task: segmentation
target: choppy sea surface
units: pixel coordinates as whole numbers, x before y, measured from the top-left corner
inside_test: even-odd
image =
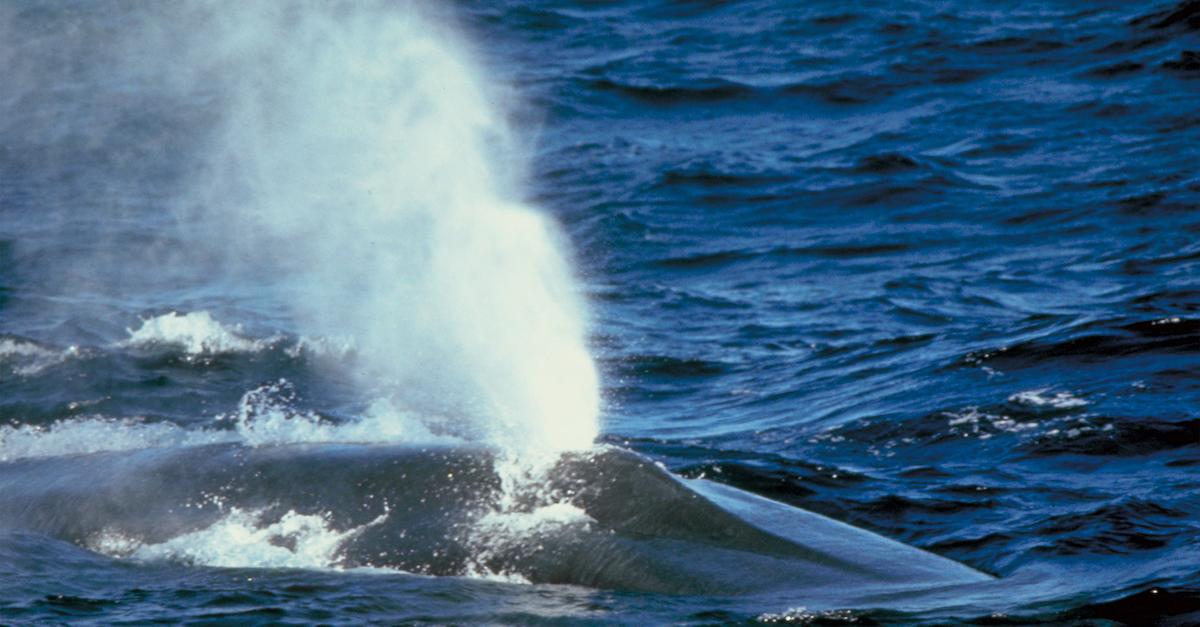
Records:
[[[599,444],[633,450],[682,478],[703,478],[815,512],[995,575],[999,592],[844,605],[788,594],[675,593],[537,582],[468,554],[419,569],[349,566],[339,547],[375,522],[354,526],[322,512],[230,509],[213,493],[214,525],[150,541],[109,534],[71,538],[17,525],[0,529],[0,623],[286,623],[971,624],[1190,625],[1200,618],[1200,2],[828,2],[634,0],[626,2],[459,2],[422,8],[423,19],[455,32],[432,40],[474,60],[472,75],[514,140],[481,159],[514,182],[500,193],[554,222],[590,319],[585,343],[600,369]],[[88,472],[57,470],[102,455],[228,445],[265,450],[282,444],[501,441],[484,422],[455,428],[460,383],[484,392],[527,347],[491,338],[492,304],[459,316],[448,293],[485,290],[496,281],[422,284],[421,264],[517,236],[505,220],[442,229],[441,190],[460,187],[476,170],[449,137],[425,132],[479,122],[452,70],[393,59],[396,37],[422,38],[426,30],[378,27],[417,10],[407,4],[294,5],[295,14],[248,25],[234,5],[194,3],[195,14],[137,3],[13,3],[0,7],[0,491],[0,500],[31,521],[71,519],[71,501],[37,498],[88,490]],[[267,261],[222,227],[218,203],[271,204],[258,218],[278,222],[313,197],[331,226],[277,228]],[[393,159],[397,171],[442,159],[463,169],[399,179],[398,203],[426,203],[403,224],[360,222],[338,199],[377,196]],[[367,364],[405,362],[387,395],[362,383]],[[230,93],[257,93],[261,107],[228,126]],[[392,316],[421,333],[355,334],[371,320]],[[399,103],[388,133],[362,132],[361,117]],[[277,497],[321,478],[269,476]],[[413,126],[426,109],[445,106],[442,126]],[[529,290],[514,282],[495,297],[529,303]],[[208,20],[202,41],[182,42],[197,14]],[[380,292],[380,277],[429,291]],[[435,95],[412,104],[404,90],[419,83]],[[361,506],[373,521],[405,506]],[[372,80],[399,87],[353,99]],[[541,513],[559,522],[583,513],[563,507]],[[497,277],[525,266],[498,256]],[[453,341],[430,341],[421,334],[449,328]],[[550,371],[541,387],[573,389]],[[335,189],[310,189],[328,171]]]

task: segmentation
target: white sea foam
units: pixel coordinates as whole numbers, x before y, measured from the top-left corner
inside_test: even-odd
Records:
[[[146,422],[136,418],[116,419],[98,416],[59,421],[46,426],[26,425],[0,427],[0,461],[4,462],[28,458],[69,456],[102,452],[136,450],[148,448],[190,446],[237,440],[239,436],[234,432],[210,430],[190,430],[167,422]]]
[[[371,404],[361,416],[354,420],[341,423],[334,423],[313,412],[294,408],[291,401],[293,395],[290,384],[285,380],[280,380],[249,391],[243,397],[236,411],[218,417],[218,421],[232,421],[242,442],[250,446],[297,443],[334,442],[376,442],[431,443],[458,442],[454,437],[432,434],[425,425],[433,419],[420,417],[398,409],[389,400],[381,399]]]
[[[230,327],[223,326],[206,311],[197,311],[181,315],[173,312],[142,320],[141,326],[137,330],[128,329],[129,337],[123,344],[140,347],[162,345],[178,347],[191,356],[241,352],[256,352],[268,346],[279,338],[252,339],[245,336],[240,326],[234,325]]]
[[[794,607],[778,613],[764,613],[756,617],[756,622],[767,624],[810,625],[816,623],[824,624],[837,623],[851,624],[859,622],[857,616],[850,610],[827,610],[817,611],[809,610],[803,607]]]
[[[945,413],[950,432],[961,437],[976,437],[982,440],[1005,434],[1014,434],[1023,439],[1038,438],[1052,438],[1073,439],[1097,431],[1113,430],[1111,424],[1096,425],[1094,417],[1087,414],[1050,414],[1035,419],[1020,419],[1004,414],[986,412],[974,407],[969,407],[959,411]],[[1050,395],[1043,389],[1015,394],[1008,398],[1009,402],[1037,408],[1075,409],[1089,404],[1065,391]]]
[[[960,411],[946,413],[947,423],[953,433],[964,437],[975,436],[981,439],[987,439],[998,433],[1018,433],[1037,429],[1042,423],[1034,420],[1019,420],[1003,414],[995,414],[980,410],[975,407],[969,407]]]
[[[362,443],[384,442],[423,444],[460,442],[455,437],[431,433],[425,424],[436,420],[418,417],[394,407],[390,401],[382,398],[369,405],[359,418],[343,422],[333,422],[314,412],[293,407],[291,386],[285,379],[246,392],[235,411],[214,417],[213,423],[206,428],[188,429],[169,422],[148,422],[140,418],[115,418],[92,416],[63,420],[47,425],[0,426],[0,461],[158,448],[184,447],[218,443],[237,443],[251,447],[321,442]]]
[[[55,366],[81,354],[81,349],[76,346],[71,346],[61,350],[51,348],[32,341],[14,337],[0,337],[0,364],[8,365],[13,373],[19,376],[31,376],[36,375],[51,367]]]
[[[386,513],[363,525],[342,530],[335,529],[327,516],[290,511],[275,521],[266,520],[264,511],[232,508],[218,520],[208,527],[156,544],[143,544],[118,534],[101,534],[89,544],[91,549],[111,555],[150,561],[165,560],[180,561],[198,565],[221,567],[340,569],[339,550],[347,541],[366,530],[385,521]]]
[[[345,359],[355,354],[358,349],[356,339],[352,336],[341,336],[317,337],[301,336],[291,345],[283,349],[289,357],[298,358],[305,356],[330,359]]]
[[[1009,397],[1007,401],[1024,405],[1038,407],[1050,407],[1056,409],[1067,409],[1083,407],[1089,405],[1087,401],[1065,391],[1058,392],[1051,394],[1047,388],[1018,392]]]
[[[40,358],[55,354],[54,351],[49,350],[31,341],[10,337],[0,337],[0,359],[29,358]]]

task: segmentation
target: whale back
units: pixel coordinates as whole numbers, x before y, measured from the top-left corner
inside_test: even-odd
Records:
[[[335,444],[249,448],[231,443],[205,446],[22,460],[0,464],[0,530],[24,530],[64,539],[86,547],[103,546],[116,536],[124,547],[152,546],[214,526],[234,510],[258,512],[260,521],[276,521],[287,514],[321,517],[332,529],[355,529],[338,542],[336,562],[339,567],[380,567],[433,575],[504,573],[536,583],[572,584],[600,588],[683,594],[749,594],[783,590],[814,594],[881,593],[975,583],[989,578],[966,566],[806,511],[707,480],[681,480],[642,456],[613,447],[566,455],[544,475],[544,484],[524,498],[500,507],[501,482],[491,450],[470,448]]]

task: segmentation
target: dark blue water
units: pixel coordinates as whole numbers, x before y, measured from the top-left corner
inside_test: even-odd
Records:
[[[490,82],[510,91],[506,112],[531,157],[524,197],[562,224],[593,320],[589,344],[601,368],[604,403],[601,441],[645,454],[681,477],[703,477],[822,514],[997,575],[997,590],[924,602],[829,606],[798,596],[683,595],[441,576],[246,565],[230,569],[181,559],[131,559],[23,529],[0,533],[0,622],[252,622],[523,623],[1196,624],[1200,614],[1200,2],[1033,2],[645,2],[461,2],[432,11],[459,26]],[[0,8],[0,126],[0,465],[107,450],[178,445],[231,415],[288,409],[333,423],[353,421],[364,403],[274,298],[249,278],[213,281],[220,254],[172,225],[181,190],[212,174],[199,139],[220,115],[202,90],[164,93],[158,75],[119,70],[132,53],[110,42],[153,21],[138,4],[16,4]],[[194,331],[137,334],[145,322],[173,311],[190,317]]]

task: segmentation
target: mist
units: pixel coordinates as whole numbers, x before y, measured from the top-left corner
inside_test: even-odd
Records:
[[[346,338],[355,348],[352,377],[366,404],[382,399],[424,421],[434,431],[515,451],[555,451],[588,447],[597,435],[599,403],[596,369],[585,345],[587,316],[564,251],[564,237],[543,213],[521,201],[526,144],[508,124],[512,90],[487,80],[457,31],[414,3],[302,2],[147,4],[135,20],[109,24],[87,17],[88,5],[80,4],[80,32],[69,50],[51,50],[35,36],[19,35],[1,47],[0,58],[13,60],[2,108],[39,120],[48,134],[75,120],[78,149],[97,150],[97,173],[72,187],[72,197],[96,203],[101,178],[133,185],[140,176],[170,179],[163,197],[124,203],[107,214],[116,221],[153,220],[176,236],[144,241],[106,239],[100,227],[82,253],[53,260],[64,267],[63,284],[104,294],[143,290],[152,306],[171,304],[161,282],[143,280],[146,274],[205,285],[222,299],[235,292],[277,300],[300,336]],[[140,150],[117,159],[105,152],[105,138],[133,127],[144,136]],[[37,88],[46,73],[79,80],[80,92],[62,97]],[[71,231],[71,212],[48,214],[48,233]],[[6,7],[6,28],[34,18],[14,19],[22,8]],[[131,102],[155,119],[128,120]],[[87,89],[87,81],[103,81],[105,90]]]

